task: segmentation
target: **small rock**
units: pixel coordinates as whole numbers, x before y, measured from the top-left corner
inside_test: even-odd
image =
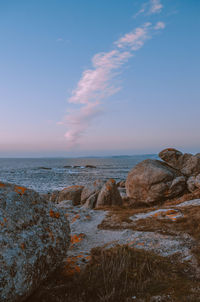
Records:
[[[86,165],[85,168],[96,168],[96,166],[92,165]]]
[[[84,204],[89,197],[95,193],[97,193],[98,194],[103,186],[105,182],[105,181],[99,179],[94,182],[87,184],[82,191],[81,196],[81,204]]]
[[[72,185],[62,190],[59,194],[58,198],[58,202],[60,202],[64,200],[72,200],[73,205],[77,205],[80,204],[81,198],[81,194],[83,190],[84,187],[82,186],[76,185]]]
[[[84,205],[84,207],[92,209],[95,208],[97,200],[98,194],[99,193],[95,193],[91,195],[86,201]]]
[[[96,207],[107,206],[111,206],[116,205],[121,206],[122,204],[122,199],[118,190],[117,187],[116,183],[114,179],[109,179],[104,185],[101,190],[98,196],[97,200]]]

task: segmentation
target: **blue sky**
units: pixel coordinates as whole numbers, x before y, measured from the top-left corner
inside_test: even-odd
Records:
[[[199,117],[200,107],[199,97],[200,93],[199,83],[200,77],[200,42],[199,38],[200,22],[200,2],[195,0],[151,0],[147,1],[125,0],[87,0],[83,1],[79,0],[32,0],[26,1],[0,0],[0,156],[69,156],[155,153],[168,146],[176,147],[184,151],[196,152],[200,151],[200,121]],[[113,67],[109,68],[110,58],[99,67],[98,63],[114,53],[115,59]],[[86,75],[92,73],[92,85],[87,82]],[[98,53],[96,64],[96,68],[92,62]],[[153,11],[151,5],[157,5],[157,10]],[[138,31],[139,41],[134,38]],[[80,89],[80,82],[84,87],[84,91]],[[97,71],[97,76],[94,80],[94,71]],[[160,23],[159,29],[155,29]]]

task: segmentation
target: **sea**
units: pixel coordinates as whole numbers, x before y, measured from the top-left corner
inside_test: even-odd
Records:
[[[147,154],[145,155],[123,156],[100,157],[70,158],[0,158],[0,181],[12,183],[28,187],[40,193],[47,193],[56,190],[60,190],[71,185],[84,185],[97,179],[108,180],[110,177],[118,181],[126,179],[129,171],[138,163],[146,159],[156,159],[158,155],[152,154]],[[94,167],[87,167],[88,165]]]

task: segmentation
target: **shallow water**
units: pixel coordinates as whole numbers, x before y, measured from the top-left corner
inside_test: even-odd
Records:
[[[134,167],[139,162],[148,158],[157,158],[157,155],[137,155],[133,156],[88,158],[20,158],[16,159],[12,158],[0,158],[0,181],[19,184],[33,189],[41,193],[49,192],[55,190],[60,190],[67,186],[76,184],[84,185],[89,182],[98,179],[106,180],[113,177],[117,181],[122,180],[126,178],[130,169]],[[85,165],[92,165],[97,168],[86,168]]]

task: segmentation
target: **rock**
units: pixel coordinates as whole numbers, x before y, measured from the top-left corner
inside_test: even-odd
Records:
[[[129,198],[135,202],[155,203],[158,202],[163,201],[166,199],[175,197],[183,193],[186,187],[185,183],[185,179],[180,172],[174,169],[163,162],[156,160],[147,159],[141,162],[134,167],[129,173],[126,182],[126,191]]]
[[[188,178],[187,183],[187,187],[189,192],[192,192],[196,190],[197,189],[195,183],[195,176],[192,176]]]
[[[85,168],[96,168],[96,166],[92,165],[86,165]]]
[[[166,162],[171,166],[175,168],[178,164],[178,160],[183,154],[179,151],[173,148],[168,148],[166,149],[165,149],[159,153],[159,157],[164,161]]]
[[[125,188],[125,183],[126,181],[125,180],[121,180],[121,181],[117,183],[117,186],[121,188]]]
[[[200,174],[198,174],[195,179],[195,184],[196,188],[200,189]]]
[[[77,205],[80,204],[81,200],[81,194],[84,187],[82,186],[77,185],[73,185],[66,188],[65,188],[61,191],[60,192],[58,198],[58,202],[60,202],[64,200],[72,200],[73,205]]]
[[[164,150],[159,153],[159,157],[169,165],[174,168],[178,170],[184,175],[188,177],[194,175],[196,175],[200,173],[200,158],[199,154],[194,155],[187,153],[183,154],[179,151],[175,149],[171,149],[169,148]]]
[[[99,194],[97,199],[96,208],[103,206],[111,206],[115,205],[120,206],[122,205],[122,199],[118,190],[117,187],[116,183],[114,179],[109,179],[104,185],[101,190]]]
[[[57,209],[54,204],[41,198],[39,194],[34,191],[20,186],[2,183],[0,183],[0,226],[1,230],[0,237],[0,302],[15,302],[24,301],[39,285],[43,280],[51,274],[54,270],[59,267],[66,256],[70,241],[70,231],[68,222],[66,217],[61,209]]]
[[[81,204],[84,204],[89,197],[95,193],[97,193],[98,194],[103,186],[105,182],[105,181],[99,179],[94,182],[87,184],[84,188],[81,194]]]
[[[92,209],[95,208],[97,200],[98,194],[99,193],[95,193],[91,195],[86,201],[84,205],[84,207]]]
[[[196,175],[200,173],[200,157],[197,155],[186,154],[188,155],[186,159],[186,160],[183,161],[183,163],[182,167],[180,171],[185,175],[187,176]],[[185,155],[184,153],[183,157]]]

